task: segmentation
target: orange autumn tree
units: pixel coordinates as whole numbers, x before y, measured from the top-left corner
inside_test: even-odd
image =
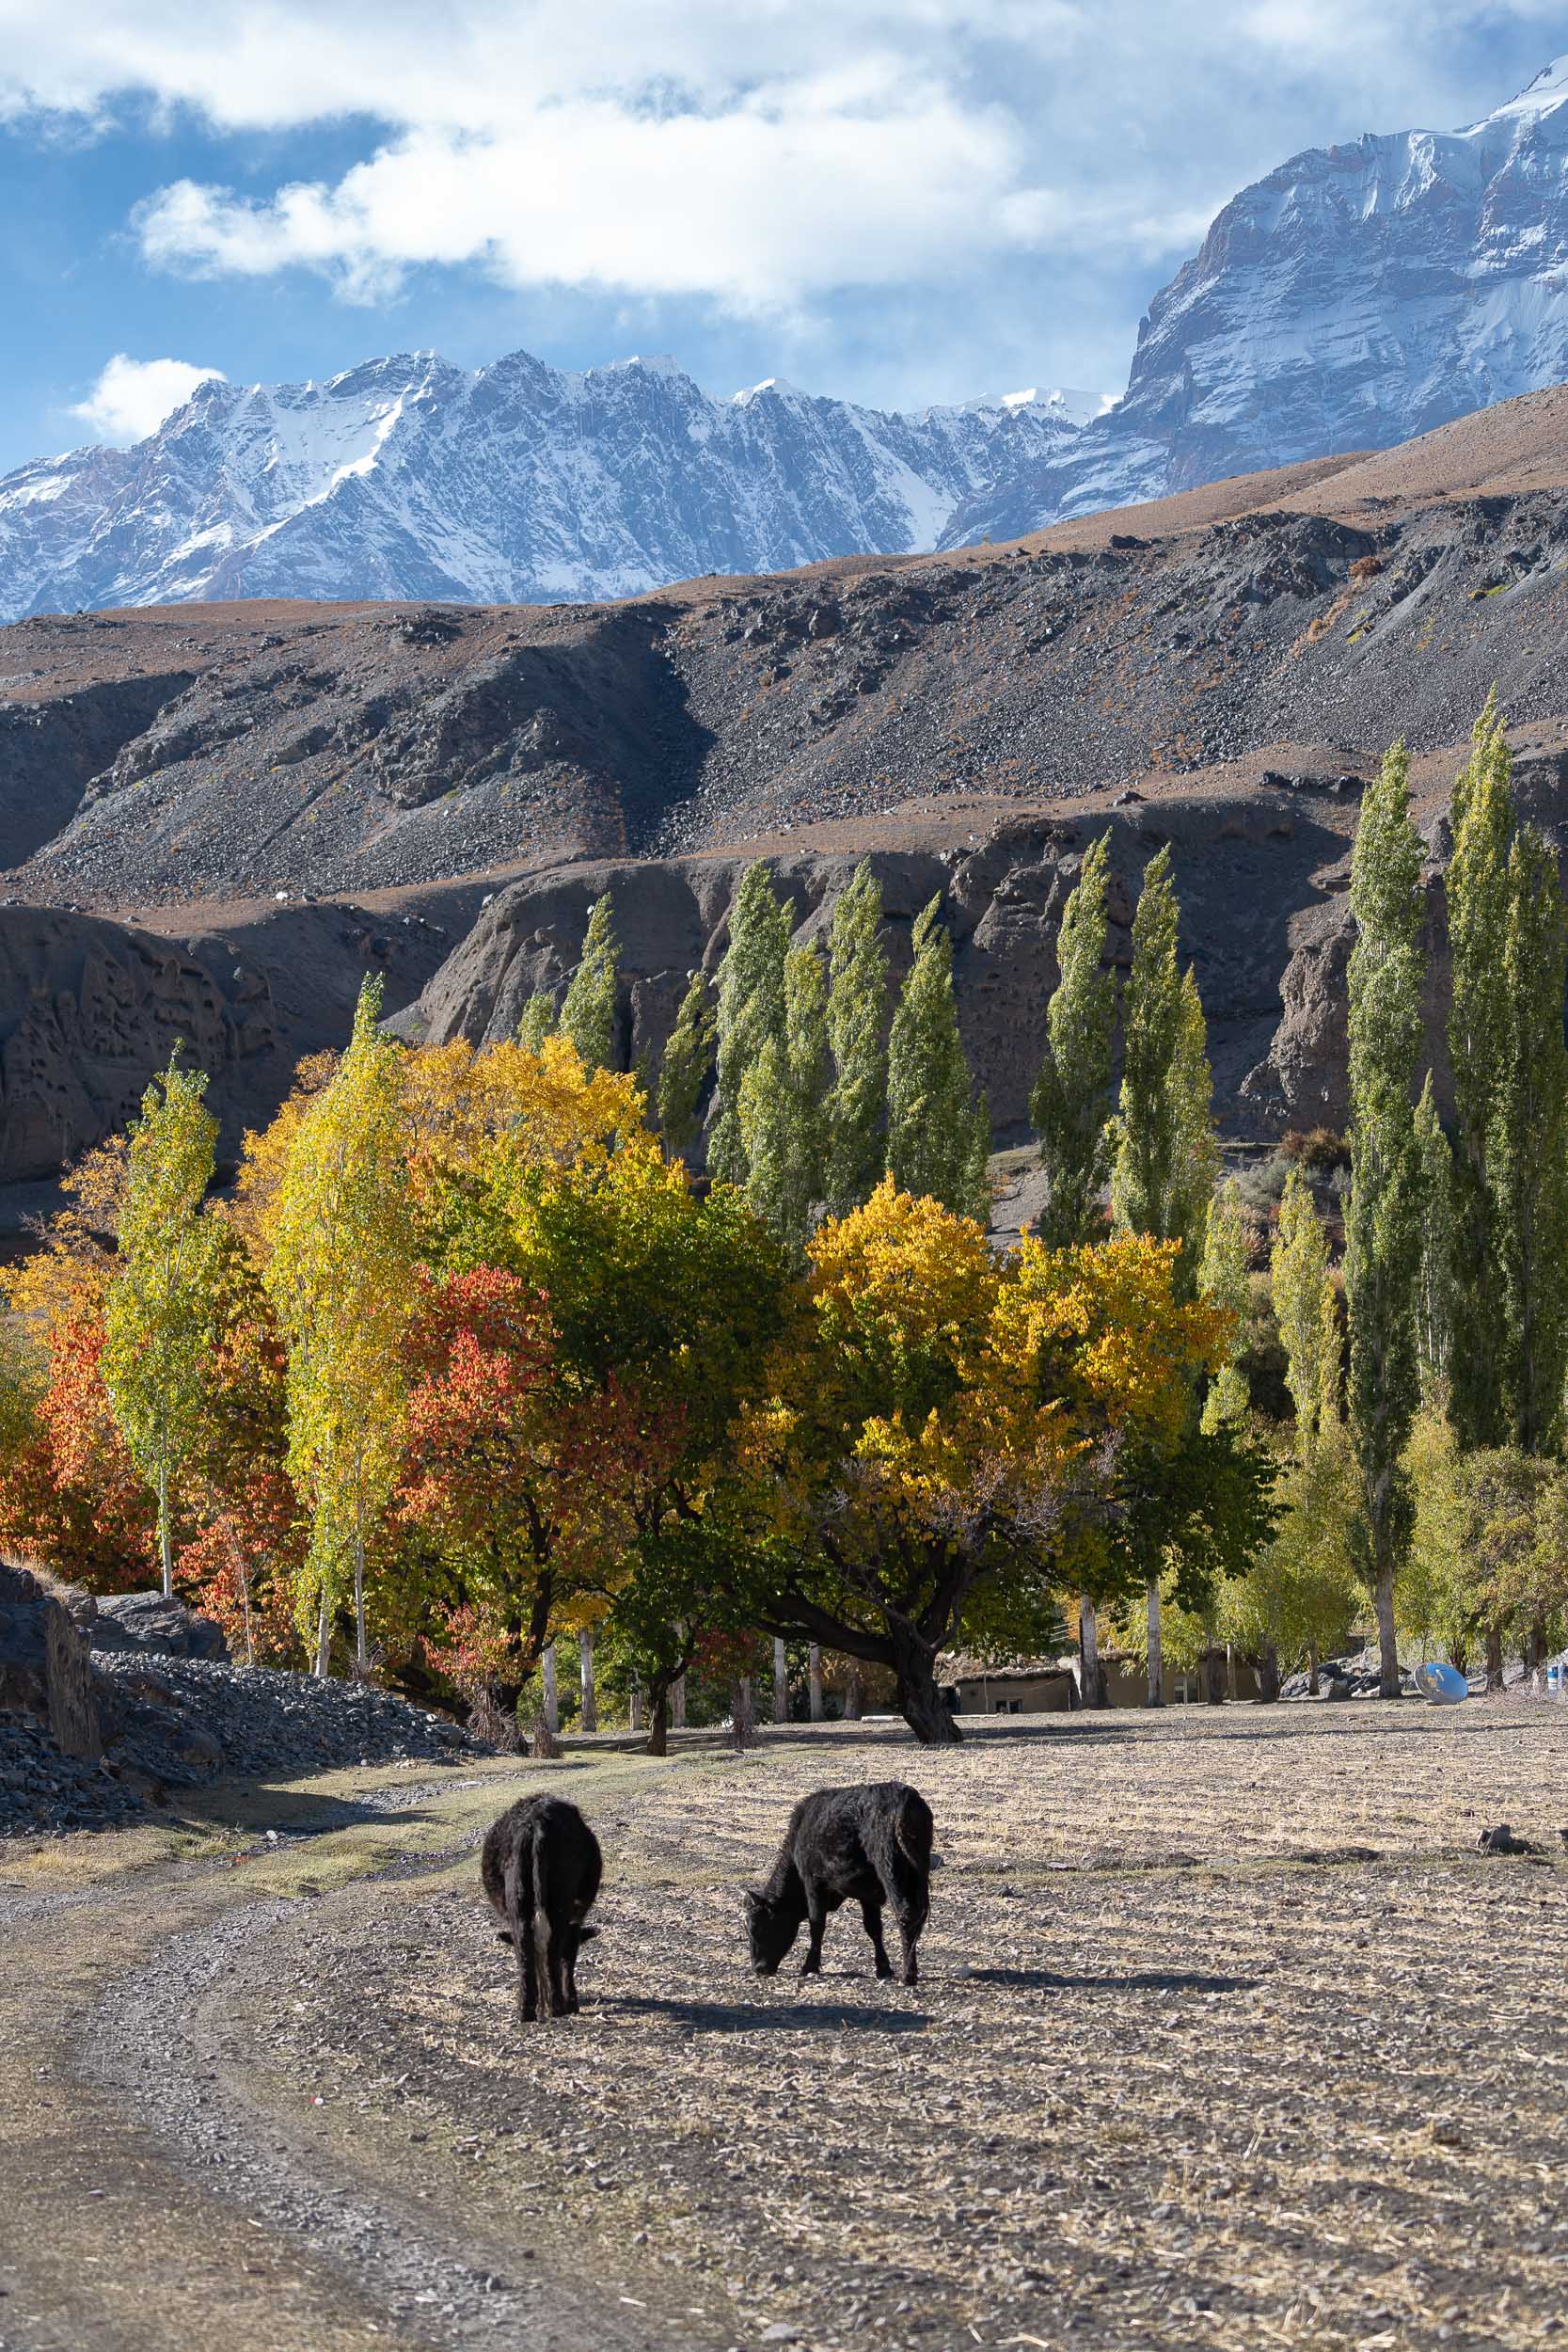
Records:
[[[889,1179],[862,1209],[820,1228],[810,1244],[809,1311],[777,1356],[772,1399],[749,1419],[733,1507],[746,1536],[752,1620],[784,1638],[804,1638],[893,1671],[901,1712],[923,1742],[949,1742],[959,1735],[937,1691],[935,1658],[966,1627],[1002,1619],[1014,1635],[1054,1615],[1054,1600],[1115,1512],[1117,1452],[1130,1435],[1153,1447],[1179,1442],[1192,1379],[1219,1359],[1226,1318],[1171,1295],[1172,1247],[1135,1238],[1052,1252],[1030,1241],[1012,1261],[998,1257],[976,1222],[895,1190]]]

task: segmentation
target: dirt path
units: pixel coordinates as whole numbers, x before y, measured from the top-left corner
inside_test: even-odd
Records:
[[[941,2352],[1036,2344],[1101,2352],[1549,2352],[1568,2321],[1568,1710],[1360,1706],[1042,1721],[934,1755],[856,1738],[788,1739],[740,1759],[721,1752],[339,1774],[307,1788],[216,1796],[201,1819],[0,1856],[0,2352],[332,2352],[390,2343],[417,2352],[642,2352],[797,2344],[804,2352]],[[755,1981],[745,1969],[737,1899],[803,1788],[900,1773],[933,1802],[942,1858],[917,1990],[876,1984],[857,1923],[833,1921],[821,1979]],[[608,1865],[578,2020],[519,2030],[512,1970],[477,1899],[474,1845],[518,1786],[547,1780],[593,1815]],[[1477,1829],[1506,1819],[1537,1851],[1519,1859],[1478,1856]]]
[[[254,1836],[270,1807],[263,1798],[232,1838],[202,1822],[198,1858],[119,1871],[86,1886],[39,1884],[19,1864],[0,1867],[0,2352],[190,2352],[221,2327],[225,2352],[354,2352],[390,2342],[424,2352],[504,2344],[558,2352],[643,2352],[647,2345],[710,2341],[685,2314],[673,2338],[654,2297],[623,2302],[618,2282],[584,2270],[581,2248],[555,2223],[519,2237],[470,2215],[451,2161],[387,2130],[345,2129],[288,2091],[275,2100],[234,2017],[237,2003],[274,1981],[277,1938],[309,1914],[308,1941],[334,1949],[333,1913],[374,1911],[389,1873],[423,1880],[444,1845],[471,1848],[475,1800],[436,1791],[424,1807],[393,1809],[370,1843],[361,1824],[309,1838],[312,1791],[297,1788],[275,1802],[282,1840]],[[506,1773],[479,1782],[486,1819],[512,1793]],[[109,1861],[113,1839],[72,1841],[87,1870]],[[314,1815],[331,1823],[345,1805],[336,1789],[315,1801]],[[315,1869],[348,1883],[317,1894]]]

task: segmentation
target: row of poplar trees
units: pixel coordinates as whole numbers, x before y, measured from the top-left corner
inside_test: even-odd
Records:
[[[911,961],[888,1028],[889,968],[880,885],[863,862],[834,904],[825,951],[817,938],[792,945],[796,918],[791,900],[778,897],[768,866],[757,861],[745,871],[730,915],[728,946],[715,977],[692,973],[652,1092],[668,1150],[689,1155],[699,1138],[708,1094],[706,1164],[714,1180],[736,1184],[782,1239],[800,1248],[819,1212],[839,1216],[864,1202],[888,1172],[900,1189],[985,1219],[990,1114],[983,1094],[977,1102],[958,1024],[951,943],[934,898],[913,922]],[[519,1039],[532,1048],[558,1026],[590,1071],[614,1065],[618,951],[610,895],[592,907],[580,960],[558,1010],[551,996],[534,995],[524,1013]]]

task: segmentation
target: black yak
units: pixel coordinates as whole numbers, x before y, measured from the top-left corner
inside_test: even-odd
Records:
[[[822,1938],[828,1914],[851,1898],[859,1900],[879,1979],[894,1975],[882,1936],[881,1908],[890,1907],[899,1932],[905,1985],[917,1983],[915,1947],[928,1911],[933,1827],[932,1814],[918,1791],[899,1782],[822,1789],[795,1805],[781,1851],[766,1885],[746,1895],[752,1961],[758,1975],[775,1974],[805,1920],[810,1922],[810,1939],[800,1975],[820,1973]]]
[[[523,2022],[578,2011],[575,1969],[578,1948],[597,1931],[582,1924],[596,1897],[603,1873],[598,1841],[578,1807],[563,1800],[548,1795],[520,1799],[490,1827],[481,1854],[483,1890],[501,1926],[500,1940],[514,1945],[519,1970],[518,2014]]]

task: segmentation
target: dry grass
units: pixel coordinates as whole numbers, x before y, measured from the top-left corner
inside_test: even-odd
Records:
[[[610,2259],[660,2265],[660,2293],[753,2342],[768,2325],[794,2325],[802,2344],[1295,2346],[1537,2345],[1560,2339],[1568,2256],[1568,1877],[1554,1854],[1568,1805],[1568,1716],[1548,1708],[1355,1708],[1104,1719],[933,1756],[883,1744],[782,1745],[753,1756],[557,1766],[552,1782],[592,1812],[607,1851],[601,1937],[582,1963],[587,2008],[576,2023],[518,2029],[510,1957],[496,1946],[467,1863],[449,1884],[377,1891],[331,1930],[320,1912],[260,2017],[270,2066],[458,2157],[481,2208],[515,2234],[554,2217],[599,2235]],[[933,1802],[942,1856],[917,1992],[877,1985],[857,1917],[837,1915],[819,1982],[755,1982],[745,1970],[737,1889],[764,1865],[793,1796],[829,1780],[908,1773]],[[1503,1819],[1555,1851],[1544,1863],[1475,1857],[1477,1828]]]

